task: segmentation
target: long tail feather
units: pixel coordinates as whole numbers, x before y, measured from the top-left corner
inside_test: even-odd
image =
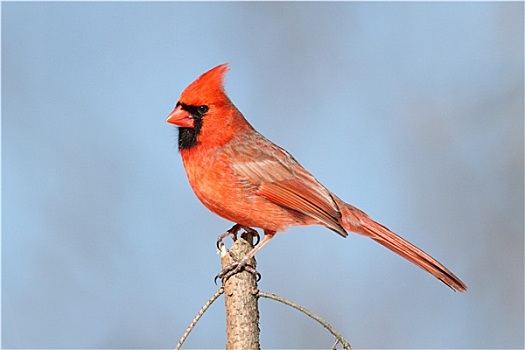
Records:
[[[342,214],[341,221],[341,225],[347,230],[367,236],[413,263],[431,274],[456,291],[463,292],[467,290],[467,286],[455,275],[443,265],[426,253],[401,237],[389,230],[389,229],[373,220],[366,214],[360,210],[344,202],[338,198],[334,198],[339,206]]]

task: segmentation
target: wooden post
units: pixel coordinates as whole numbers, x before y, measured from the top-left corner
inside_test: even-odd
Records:
[[[258,298],[258,289],[256,276],[246,271],[231,276],[223,285],[225,298],[226,312],[227,341],[226,346],[226,350],[259,350],[259,321]],[[229,251],[237,260],[241,259],[252,249],[253,236],[249,233],[245,233],[238,238],[230,248]],[[234,261],[232,257],[222,247],[221,252],[221,264],[223,268]],[[257,265],[253,257],[249,264],[254,267]]]

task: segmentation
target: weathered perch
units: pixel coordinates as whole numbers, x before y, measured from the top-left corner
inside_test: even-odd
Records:
[[[227,340],[226,345],[226,350],[256,350],[260,349],[259,338],[259,330],[258,289],[256,276],[246,271],[243,271],[232,276],[223,284],[225,297],[226,313]],[[234,262],[232,255],[238,260],[242,259],[252,248],[253,236],[249,233],[243,233],[234,243],[227,253],[223,244],[221,247],[221,263],[223,268]],[[256,263],[253,257],[248,264],[256,268]]]

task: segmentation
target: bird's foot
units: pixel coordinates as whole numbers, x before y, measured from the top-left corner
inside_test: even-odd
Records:
[[[234,242],[237,240],[238,231],[242,229],[246,232],[242,234],[249,233],[253,236],[256,237],[256,241],[254,244],[254,246],[258,244],[260,240],[260,238],[259,234],[255,229],[245,226],[243,226],[239,224],[235,224],[234,226],[224,233],[218,236],[216,245],[219,250],[221,249],[222,242],[224,238],[230,236]]]
[[[224,233],[223,233],[217,237],[217,242],[216,244],[218,249],[220,250],[223,243],[222,244],[223,239],[229,236],[231,237],[234,242],[237,240],[237,236],[238,232],[242,227],[241,225],[237,224],[235,224],[235,225]]]
[[[256,238],[256,240],[253,244],[253,246],[256,246],[260,241],[260,236],[257,230],[254,229],[250,227],[244,226],[242,226],[242,230],[243,228],[245,232],[241,234],[241,237],[245,237],[245,235],[251,235],[251,236]]]
[[[248,263],[252,256],[246,256],[241,259],[237,259],[230,251],[229,253],[234,262],[224,268],[214,279],[215,284],[218,278],[222,279],[223,283],[227,281],[232,276],[242,271],[246,271],[256,276],[258,282],[261,277],[260,273],[251,265]],[[226,251],[224,247],[223,239],[230,236],[235,243],[238,233],[242,228],[245,232],[242,233],[241,237],[248,235],[252,237],[256,237],[255,247],[260,241],[260,235],[256,230],[250,227],[239,225],[241,224],[235,224],[234,226],[224,233],[218,236],[217,241],[217,247],[221,253],[221,251],[225,253]]]
[[[235,257],[230,252],[230,255],[234,261],[234,262],[228,265],[215,277],[214,282],[216,283],[217,279],[222,279],[223,283],[225,282],[232,276],[243,271],[246,271],[256,276],[256,280],[258,281],[261,279],[261,275],[253,266],[249,264],[250,256],[246,256],[240,260]]]

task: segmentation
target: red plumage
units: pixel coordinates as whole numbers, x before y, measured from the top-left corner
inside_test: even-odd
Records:
[[[468,288],[459,278],[437,261],[421,250],[372,219],[362,211],[344,202],[324,187],[286,151],[268,140],[253,128],[229,99],[224,91],[223,80],[229,65],[222,64],[205,73],[187,87],[181,95],[176,107],[166,120],[179,127],[179,148],[190,185],[201,202],[214,213],[241,226],[262,228],[265,233],[264,239],[248,255],[246,259],[252,256],[278,232],[285,231],[289,226],[322,225],[345,237],[349,231],[370,237],[433,275],[455,290],[462,292]]]

